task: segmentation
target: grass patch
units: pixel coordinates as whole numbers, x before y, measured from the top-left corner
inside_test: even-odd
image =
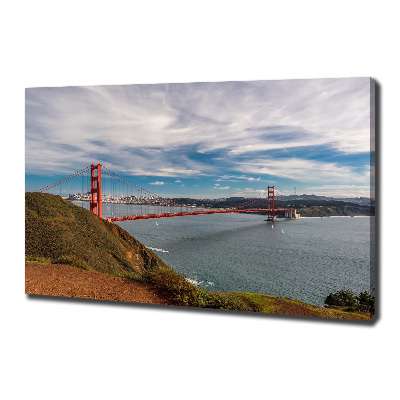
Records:
[[[64,255],[52,260],[52,264],[64,264],[77,267],[84,270],[93,272],[97,272],[94,268],[89,265],[84,261],[75,256],[66,256]]]
[[[246,299],[252,304],[258,308],[260,312],[267,313],[272,313],[276,311],[276,307],[275,302],[273,297],[267,295],[255,293],[240,293],[241,296],[245,299]]]
[[[119,273],[114,276],[131,279],[136,281],[145,282],[145,281],[143,278],[142,274],[136,271],[132,272],[126,273]]]
[[[39,256],[29,255],[25,255],[25,262],[32,262],[44,264],[64,264],[74,266],[88,271],[97,272],[92,268],[88,264],[74,256],[69,257],[67,256],[63,256],[56,258],[43,257]]]
[[[25,257],[25,262],[29,262],[44,263],[51,263],[52,260],[49,258],[37,256],[28,255],[26,256]]]

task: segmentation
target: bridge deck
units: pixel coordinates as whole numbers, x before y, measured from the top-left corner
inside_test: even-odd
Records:
[[[184,212],[168,213],[156,214],[136,215],[126,216],[112,217],[104,218],[110,222],[116,222],[134,220],[154,219],[159,218],[165,218],[185,216],[200,215],[212,214],[227,213],[247,213],[260,212],[265,213],[272,212],[272,209],[245,209],[241,210],[227,209],[222,210],[212,210],[200,211]],[[286,212],[284,211],[292,212],[295,210],[293,209],[280,208],[278,209],[274,209],[274,212]]]

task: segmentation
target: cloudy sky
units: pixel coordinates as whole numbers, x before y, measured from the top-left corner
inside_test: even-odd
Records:
[[[372,155],[370,145],[370,78],[365,78],[232,82],[47,88],[26,88],[26,190],[35,190],[92,163],[101,163],[139,185],[163,196],[204,197],[254,196],[271,184],[282,194],[303,193],[345,197],[370,196],[370,159]]]

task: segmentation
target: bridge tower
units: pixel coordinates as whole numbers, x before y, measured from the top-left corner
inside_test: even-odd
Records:
[[[93,165],[92,163],[91,168],[91,192],[90,211],[102,218],[102,213],[101,190],[101,164]]]
[[[267,202],[268,208],[268,216],[267,221],[275,221],[275,212],[274,195],[275,193],[274,186],[268,186],[268,195],[267,199],[268,203]]]

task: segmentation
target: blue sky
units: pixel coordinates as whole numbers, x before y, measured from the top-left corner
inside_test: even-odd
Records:
[[[252,197],[264,192],[268,185],[273,185],[282,194],[303,193],[343,197],[370,196],[370,160],[372,156],[370,145],[370,78],[347,78],[343,79],[328,79],[136,85],[42,88],[26,88],[26,190],[35,190],[93,163],[100,163],[146,189],[163,196],[209,198],[236,196]]]

